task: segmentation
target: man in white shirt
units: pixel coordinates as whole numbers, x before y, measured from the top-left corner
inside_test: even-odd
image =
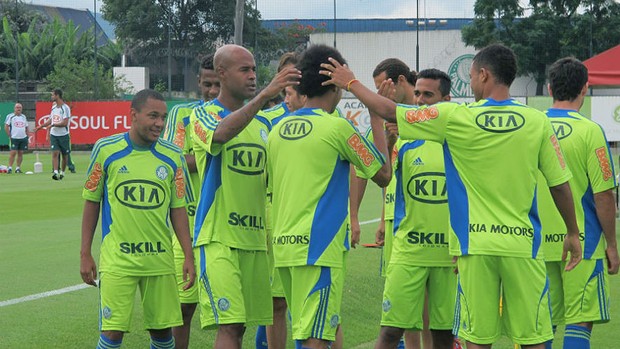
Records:
[[[52,150],[53,180],[62,180],[64,177],[64,172],[67,166],[67,160],[70,150],[69,127],[69,123],[71,116],[71,111],[69,107],[64,101],[62,95],[63,93],[61,89],[55,89],[51,94],[51,99],[55,104],[52,108],[49,119],[44,123],[36,127],[35,131],[46,127],[51,126],[50,135],[50,149]],[[60,169],[59,158],[60,153],[62,156],[62,166]]]
[[[23,157],[23,151],[28,149],[28,122],[26,116],[22,112],[22,106],[20,103],[16,103],[14,107],[14,112],[6,116],[5,127],[5,131],[11,140],[10,145],[10,155],[9,160],[8,173],[12,173],[12,166],[17,154],[17,164],[15,173],[22,173],[21,169],[21,165]]]

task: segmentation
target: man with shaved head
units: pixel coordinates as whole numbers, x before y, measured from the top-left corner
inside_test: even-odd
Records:
[[[21,173],[21,167],[23,156],[23,151],[28,149],[28,122],[26,116],[22,112],[22,106],[20,103],[16,103],[14,107],[14,113],[8,114],[5,121],[5,131],[11,140],[8,173],[12,173],[12,166],[17,154],[17,164],[15,173]]]
[[[272,306],[266,243],[265,220],[266,179],[265,168],[267,135],[271,129],[272,116],[260,110],[265,103],[287,86],[296,84],[300,76],[296,68],[287,68],[278,73],[270,84],[252,99],[256,92],[256,66],[253,55],[245,48],[235,45],[225,45],[216,51],[214,58],[214,67],[220,82],[220,94],[212,102],[195,109],[190,118],[197,170],[201,180],[201,191],[195,216],[194,245],[200,280],[199,294],[201,311],[201,324],[203,328],[218,328],[214,348],[240,348],[246,325],[267,325],[272,323]]]

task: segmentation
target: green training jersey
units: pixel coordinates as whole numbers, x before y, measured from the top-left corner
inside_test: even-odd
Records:
[[[198,172],[201,180],[200,198],[196,212],[194,232],[194,247],[217,241],[230,247],[246,250],[266,250],[265,221],[266,178],[265,171],[267,136],[271,126],[264,113],[260,111],[249,124],[236,136],[223,145],[212,141],[217,124],[231,113],[216,99],[210,103],[194,109],[189,120],[193,126],[192,137]]]
[[[447,267],[452,265],[452,257],[448,252],[449,230],[449,222],[447,192],[442,145],[436,142],[416,140],[418,141],[398,142],[397,157],[395,164],[395,186],[394,238],[390,263],[417,266],[440,267]]]
[[[133,145],[129,137],[129,132],[100,139],[93,148],[87,177],[82,196],[86,200],[100,203],[102,239],[99,271],[104,272],[113,272],[118,274],[142,276],[174,274],[172,239],[168,222],[170,208],[184,207],[186,186],[185,179],[186,169],[180,148],[160,139],[149,148],[140,148]]]
[[[543,113],[511,99],[500,101],[485,99],[466,105],[447,102],[423,107],[399,105],[396,112],[400,137],[406,140],[426,140],[438,142],[443,145],[450,218],[450,253],[454,255],[487,255],[529,258],[542,258],[540,224],[536,204],[537,170],[541,169],[551,186],[567,182],[571,175],[565,163],[559,144],[549,121]]]
[[[584,259],[597,259],[605,257],[605,244],[604,235],[596,211],[593,195],[616,187],[614,170],[605,134],[599,125],[583,116],[576,111],[551,108],[547,111],[547,115],[554,129],[564,154],[567,164],[573,175],[569,182],[573,196],[577,222],[579,227]],[[565,224],[556,207],[549,191],[547,183],[541,174],[538,189],[538,200],[543,236],[543,245],[546,261],[560,261],[563,249],[563,241],[567,231]]]
[[[273,231],[273,247],[276,267],[315,265],[334,267],[342,267],[342,253],[349,249],[349,222],[348,218],[349,198],[349,182],[350,164],[354,164],[369,177],[374,176],[381,168],[385,160],[375,147],[363,137],[351,123],[345,119],[331,115],[322,109],[302,108],[286,117],[277,124],[270,135],[267,147],[268,155],[268,168],[272,190],[274,226]]]
[[[166,125],[162,135],[162,139],[173,143],[182,149],[184,155],[194,155],[193,143],[191,139],[190,127],[188,127],[190,120],[190,115],[194,108],[202,106],[205,102],[201,100],[188,103],[178,104],[173,107],[166,118]],[[188,216],[190,232],[193,232],[194,224],[194,219],[197,203],[197,199],[199,195],[200,179],[197,172],[189,172],[189,182],[191,185],[191,190],[186,190],[186,208]],[[183,256],[182,248],[176,238],[173,241],[174,253],[179,256]],[[193,234],[190,234],[190,238],[193,238]]]

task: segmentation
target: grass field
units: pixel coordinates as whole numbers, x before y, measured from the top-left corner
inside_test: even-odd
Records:
[[[82,284],[79,272],[79,254],[82,205],[81,190],[88,161],[88,153],[74,153],[78,174],[68,174],[63,181],[52,181],[49,152],[42,152],[40,158],[44,165],[44,173],[32,175],[0,175],[0,347],[13,349],[28,348],[92,348],[96,346],[98,335],[97,312],[98,294],[95,288],[89,287],[11,304],[13,300]],[[372,348],[379,331],[383,280],[378,274],[380,250],[359,248],[349,254],[343,304],[342,317],[346,348]],[[612,322],[595,327],[592,337],[592,348],[615,348],[620,342],[620,331],[614,331],[620,327],[620,307],[616,301],[620,295],[620,277],[611,277],[611,306]],[[143,348],[148,346],[148,333],[142,330],[142,315],[140,307],[136,305],[131,330],[124,338],[124,348]],[[360,221],[369,221],[380,216],[380,190],[370,185],[360,213]],[[196,316],[193,323],[191,348],[210,348],[214,339],[214,332],[201,330]],[[376,223],[362,225],[362,242],[373,242]],[[255,328],[247,328],[244,344],[244,348],[253,348]],[[24,161],[23,171],[32,170],[35,155],[27,154]],[[508,340],[503,339],[494,348],[513,348]],[[6,164],[9,153],[0,151],[0,164]],[[556,337],[555,348],[561,348],[561,330]],[[94,253],[99,249],[97,243],[93,248]],[[101,239],[98,231],[95,241]]]

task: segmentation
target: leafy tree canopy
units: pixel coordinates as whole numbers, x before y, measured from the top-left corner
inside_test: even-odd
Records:
[[[530,0],[528,9],[531,16],[523,18],[526,9],[521,7],[518,0],[477,0],[474,7],[475,15],[473,22],[462,29],[463,40],[466,45],[481,48],[492,43],[500,42],[512,48],[518,57],[519,75],[533,75],[537,83],[536,94],[541,96],[546,78],[546,70],[549,65],[559,58],[570,55],[582,60],[615,46],[620,42],[620,5],[612,0]]]

